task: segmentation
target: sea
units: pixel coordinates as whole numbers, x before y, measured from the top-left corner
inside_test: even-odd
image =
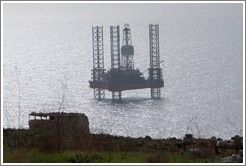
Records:
[[[243,95],[244,56],[243,51],[243,4],[236,3],[115,3],[28,3],[3,3],[2,70],[2,104],[3,128],[28,128],[29,113],[34,112],[64,112],[83,113],[88,116],[90,131],[94,133],[103,133],[120,136],[137,137],[168,138],[172,137],[181,138],[186,134],[190,133],[197,137],[209,138],[213,136],[227,139],[235,135],[243,135],[244,106]],[[112,93],[107,91],[105,100],[99,101],[94,99],[93,90],[89,86],[93,61],[92,44],[92,26],[103,26],[104,64],[106,70],[110,69],[111,62],[110,49],[110,25],[120,25],[122,42],[123,27],[126,22],[130,25],[132,42],[135,51],[134,56],[134,67],[139,69],[147,79],[148,74],[147,70],[150,66],[149,43],[149,24],[159,24],[160,56],[163,75],[165,85],[161,90],[161,100],[152,100],[150,94],[150,89],[131,90],[122,92],[123,103],[112,103]]]

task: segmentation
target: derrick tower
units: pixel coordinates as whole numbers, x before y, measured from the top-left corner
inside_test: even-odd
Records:
[[[124,26],[123,33],[123,44],[121,48],[122,62],[121,66],[122,66],[124,70],[129,70],[134,69],[134,57],[133,59],[134,53],[134,47],[132,46],[131,33],[130,26],[129,24],[125,24]]]

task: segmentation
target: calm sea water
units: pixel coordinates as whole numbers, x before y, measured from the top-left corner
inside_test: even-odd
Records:
[[[18,124],[19,109],[18,104],[20,96],[20,127],[28,129],[28,114],[33,111],[38,112],[49,112],[58,111],[63,93],[65,93],[63,111],[84,113],[89,117],[91,131],[95,133],[106,133],[117,135],[136,137],[143,137],[148,135],[154,138],[181,137],[187,133],[192,133],[198,137],[208,137],[215,136],[227,139],[235,134],[242,134],[243,124],[243,14],[242,4],[4,4],[3,9],[3,98],[3,127],[17,128]],[[161,100],[150,100],[150,89],[126,91],[123,92],[123,104],[111,104],[111,93],[106,92],[106,100],[99,102],[93,99],[93,89],[88,88],[92,66],[92,54],[91,27],[97,25],[104,25],[104,46],[105,68],[110,69],[109,25],[120,25],[122,29],[124,23],[129,23],[132,31],[132,39],[135,50],[135,67],[144,72],[149,66],[148,23],[160,23],[160,44],[161,60],[165,60],[162,66],[165,83]],[[143,74],[147,77],[147,71]],[[67,88],[62,87],[66,84]]]

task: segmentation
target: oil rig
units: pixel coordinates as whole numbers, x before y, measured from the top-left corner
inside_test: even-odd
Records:
[[[159,24],[149,24],[149,44],[150,62],[150,66],[148,69],[148,79],[144,78],[143,74],[139,70],[134,68],[134,48],[132,44],[131,35],[131,30],[129,24],[124,24],[123,33],[123,41],[120,49],[120,26],[110,26],[110,39],[111,61],[111,68],[108,72],[104,68],[104,60],[103,37],[103,26],[92,26],[92,36],[93,58],[92,80],[89,81],[90,87],[94,89],[94,98],[100,100],[105,99],[105,90],[112,92],[112,102],[121,102],[122,100],[121,92],[127,90],[150,88],[151,90],[151,99],[161,99],[161,87],[164,87],[164,82],[160,66],[161,60],[160,62],[159,39]]]

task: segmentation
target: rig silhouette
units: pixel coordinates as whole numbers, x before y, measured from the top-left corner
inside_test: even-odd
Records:
[[[110,36],[111,58],[111,68],[108,72],[104,68],[104,61],[103,38],[103,26],[92,26],[92,35],[93,57],[93,62],[92,77],[90,82],[90,88],[94,88],[94,98],[100,100],[105,99],[105,90],[108,90],[112,92],[112,102],[122,102],[121,92],[125,90],[141,89],[146,88],[151,88],[151,99],[161,99],[161,87],[164,87],[164,82],[162,74],[162,70],[160,67],[160,63],[159,44],[159,24],[149,24],[149,38],[150,60],[150,68],[148,68],[148,77],[146,80],[143,76],[143,72],[142,74],[138,69],[134,69],[134,48],[132,44],[131,35],[131,30],[129,24],[125,24],[123,30],[123,43],[120,50],[120,26],[110,26]]]

